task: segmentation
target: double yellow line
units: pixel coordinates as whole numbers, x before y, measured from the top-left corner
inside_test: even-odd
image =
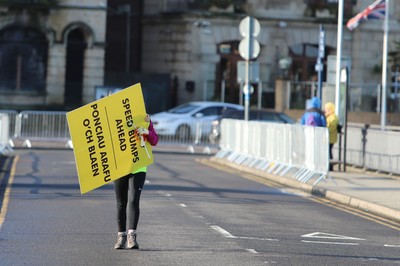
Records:
[[[15,174],[16,165],[19,159],[19,157],[18,155],[14,157],[13,160],[12,166],[10,171],[8,180],[4,194],[2,204],[0,207],[0,232],[4,222],[8,207],[11,189],[11,185],[12,186]],[[0,179],[0,182],[4,177],[5,173],[4,172]]]

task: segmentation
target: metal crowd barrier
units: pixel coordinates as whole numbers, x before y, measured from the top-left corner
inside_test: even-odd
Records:
[[[159,143],[167,146],[176,147],[180,147],[191,153],[198,152],[203,153],[210,154],[212,149],[218,149],[218,143],[213,142],[210,137],[211,131],[211,122],[198,119],[198,120],[192,123],[187,123],[180,129],[176,130],[181,132],[173,135],[165,135],[161,133],[163,132],[158,132],[159,139]]]
[[[313,127],[298,125],[280,124],[263,122],[223,119],[221,125],[221,137],[220,146],[221,150],[215,155],[218,158],[222,158],[234,163],[247,166],[273,174],[292,177],[304,183],[315,179],[314,184],[316,184],[326,177],[329,167],[329,137],[327,128]]]
[[[1,132],[7,133],[9,146],[13,147],[20,146],[27,148],[36,147],[43,147],[47,148],[54,147],[61,147],[72,148],[72,144],[67,121],[66,112],[56,111],[23,111],[19,113],[15,111],[7,110],[0,110],[0,114],[7,116],[9,118],[7,123],[8,129]],[[212,149],[217,149],[217,144],[213,144],[209,142],[210,123],[201,123],[200,120],[195,123],[189,125],[190,133],[179,136],[169,136],[159,135],[160,141],[158,142],[166,147],[177,147],[181,150],[183,149],[190,153],[199,152],[210,154]]]
[[[23,140],[25,146],[30,147],[32,141],[40,141],[63,142],[67,145],[71,138],[70,137],[67,120],[65,112],[47,111],[23,111],[17,116],[16,127],[16,138]]]

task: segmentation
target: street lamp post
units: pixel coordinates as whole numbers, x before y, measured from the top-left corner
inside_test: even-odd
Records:
[[[345,90],[344,103],[344,142],[343,161],[343,168],[345,173],[346,171],[346,163],[347,143],[347,122],[348,108],[349,88],[348,71],[348,67],[347,66],[341,70],[340,76],[341,80],[340,80],[343,85]]]

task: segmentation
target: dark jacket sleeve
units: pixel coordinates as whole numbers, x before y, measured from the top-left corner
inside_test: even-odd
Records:
[[[147,141],[153,146],[157,145],[158,141],[158,136],[153,126],[153,125],[152,121],[150,121],[148,129],[149,130],[149,134],[146,137]]]

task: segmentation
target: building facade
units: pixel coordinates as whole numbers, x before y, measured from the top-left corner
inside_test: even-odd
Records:
[[[55,108],[69,110],[95,100],[95,87],[101,85],[120,86],[144,80],[149,81],[144,90],[154,99],[162,97],[171,98],[159,107],[163,109],[189,101],[200,100],[216,100],[238,103],[242,102],[243,70],[243,60],[239,52],[239,43],[243,39],[238,27],[244,17],[251,16],[260,22],[260,32],[256,38],[260,45],[260,53],[252,62],[257,70],[252,84],[254,88],[250,103],[273,109],[276,79],[290,80],[293,84],[315,82],[317,77],[315,66],[317,58],[320,26],[324,27],[326,37],[325,44],[324,69],[322,77],[326,88],[332,85],[332,60],[337,54],[337,0],[207,0],[139,0],[132,3],[128,0],[36,0],[7,0],[0,3],[0,105],[2,109]],[[364,111],[362,102],[377,101],[377,85],[381,83],[383,32],[383,20],[363,22],[353,32],[343,27],[342,54],[351,71],[352,96],[355,108]],[[388,38],[388,50],[391,55],[398,52],[400,8],[400,1],[390,1],[390,30]],[[344,22],[371,4],[374,0],[344,0]],[[291,108],[304,109],[304,99],[310,96],[310,88],[292,85],[293,94]],[[395,74],[389,61],[388,84]]]
[[[0,103],[2,109],[51,108],[60,108],[71,109],[93,100],[94,96],[94,86],[103,84],[106,23],[106,0],[79,0],[47,1],[19,1],[10,0],[1,2],[0,33]]]
[[[239,31],[240,21],[246,16],[252,16],[260,22],[261,29],[257,39],[260,45],[260,53],[256,60],[259,66],[259,81],[253,84],[256,90],[251,97],[256,100],[257,90],[262,90],[263,107],[273,107],[268,100],[275,89],[274,85],[277,78],[283,78],[296,82],[308,82],[316,80],[317,73],[315,69],[318,54],[319,28],[322,24],[326,35],[323,79],[325,86],[329,87],[332,68],[329,58],[337,56],[337,14],[338,0],[275,0],[261,1],[257,0],[237,1],[182,1],[175,0],[165,1],[149,0],[144,3],[143,31],[142,72],[162,72],[169,73],[178,80],[177,102],[181,103],[192,100],[219,100],[223,98],[227,101],[236,102],[240,101],[240,80],[238,80],[238,61],[243,60],[238,53],[238,45],[243,38]],[[363,22],[353,32],[343,27],[342,50],[343,61],[349,66],[351,72],[350,79],[358,94],[352,97],[364,98],[366,91],[376,98],[376,87],[381,81],[381,74],[383,43],[383,20]],[[390,33],[388,37],[388,52],[399,50],[396,43],[399,39],[399,19],[400,1],[390,1]],[[344,0],[344,22],[371,4],[374,0]],[[388,77],[389,82],[392,74],[389,68]],[[304,107],[304,103],[299,109]]]

